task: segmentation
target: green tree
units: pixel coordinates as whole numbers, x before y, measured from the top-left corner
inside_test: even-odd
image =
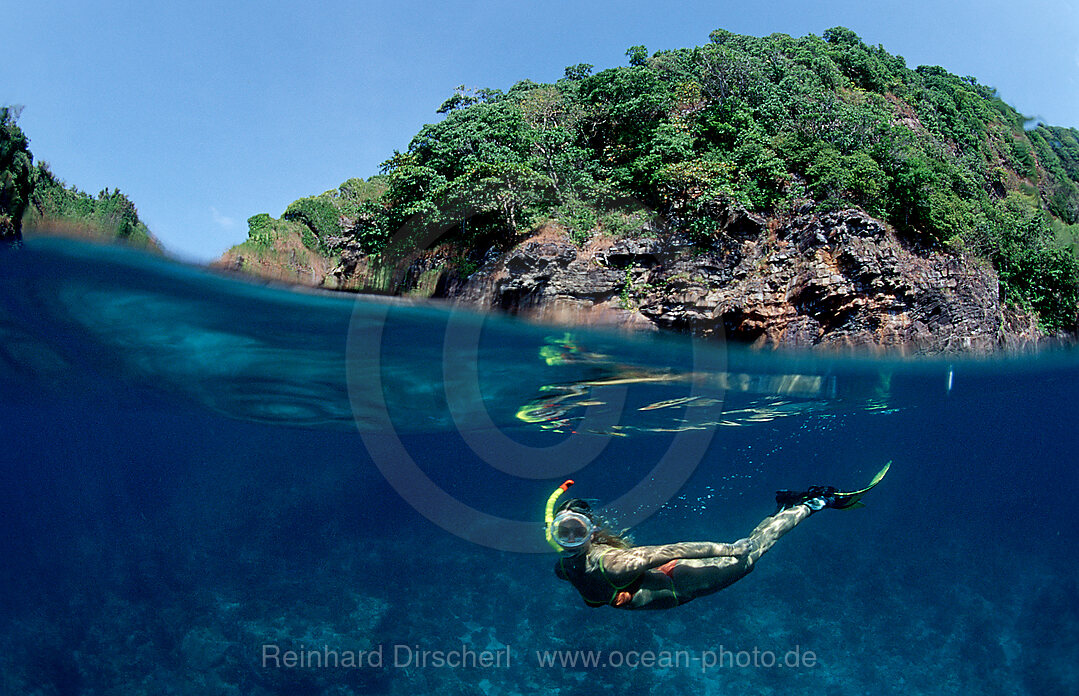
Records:
[[[1002,294],[1011,303],[1027,307],[1037,313],[1040,325],[1048,331],[1075,330],[1077,321],[1076,313],[1079,306],[1079,263],[1073,254],[1052,242],[1050,219],[1036,204],[1018,194],[1011,194],[992,222],[989,236],[994,247],[993,260],[999,272]]]
[[[626,50],[626,55],[629,60],[629,64],[632,66],[642,66],[647,62],[648,56],[648,52],[646,47],[642,45],[635,45]]]
[[[22,219],[33,189],[32,175],[33,167],[32,155],[29,150],[29,140],[18,126],[16,122],[21,109],[17,107],[0,107],[0,240],[17,240],[21,237]]]
[[[573,81],[582,80],[591,74],[594,66],[592,64],[580,63],[575,65],[566,67],[564,71],[564,79]]]

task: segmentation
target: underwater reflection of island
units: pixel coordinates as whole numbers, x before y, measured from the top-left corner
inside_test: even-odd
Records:
[[[583,409],[605,405],[602,395],[603,388],[636,385],[676,386],[689,385],[710,395],[692,395],[649,402],[629,410],[620,423],[598,434],[625,436],[632,432],[678,432],[716,427],[735,427],[832,409],[841,395],[836,375],[802,374],[776,374],[723,371],[711,372],[680,371],[672,368],[659,369],[619,362],[610,356],[586,351],[570,332],[560,337],[548,337],[539,355],[549,365],[584,365],[594,374],[587,378],[571,382],[545,385],[540,388],[541,393],[518,410],[515,416],[521,421],[553,432],[572,432],[584,418]],[[865,410],[887,411],[890,388],[888,372],[879,372],[876,378],[846,379],[843,399]],[[687,416],[676,415],[678,406],[687,410]]]

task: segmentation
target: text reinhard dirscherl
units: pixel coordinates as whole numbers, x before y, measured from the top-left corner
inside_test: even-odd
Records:
[[[320,650],[303,647],[284,649],[278,644],[262,644],[261,667],[278,669],[339,669],[428,668],[473,669],[510,668],[512,660],[510,645],[495,649],[476,650],[464,644],[448,649],[428,649],[417,645],[395,644],[388,646],[380,644],[368,650],[339,650],[324,645]],[[799,646],[781,651],[763,650],[755,646],[750,650],[731,650],[721,646],[717,649],[692,652],[687,650],[535,650],[535,662],[540,668],[566,669],[622,668],[637,669],[699,668],[703,672],[713,669],[752,668],[813,668],[819,663],[816,654]]]
[[[262,644],[262,668],[314,669],[403,668],[510,668],[511,653],[508,645],[496,650],[476,650],[466,645],[450,649],[426,649],[416,645],[395,644],[388,647],[380,644],[369,650],[339,650],[324,646],[320,649],[309,649],[301,645],[298,649],[285,649],[275,644]],[[388,662],[386,658],[388,653],[391,657]]]

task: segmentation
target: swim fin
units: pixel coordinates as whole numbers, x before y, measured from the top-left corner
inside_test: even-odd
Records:
[[[776,491],[777,511],[789,508],[799,504],[807,504],[812,510],[818,510],[826,507],[836,509],[856,509],[864,506],[860,499],[884,478],[890,468],[890,460],[873,478],[865,488],[854,491],[840,491],[834,487],[814,486],[803,492],[787,490]]]
[[[882,469],[876,474],[865,488],[856,491],[844,492],[838,492],[834,494],[835,501],[829,504],[828,507],[839,509],[856,509],[860,507],[864,507],[864,503],[861,503],[861,498],[869,491],[881,482],[888,472],[892,462],[888,461]]]

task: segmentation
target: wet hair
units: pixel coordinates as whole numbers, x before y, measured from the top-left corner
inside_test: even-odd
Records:
[[[567,510],[581,513],[594,518],[594,514],[591,510],[591,506],[588,501],[578,498],[572,498],[564,501],[556,509],[555,514]]]
[[[595,527],[592,537],[592,543],[624,549],[632,547],[632,538],[627,535],[628,529],[617,533],[613,531],[608,520],[594,513],[588,500],[573,498],[562,502],[557,509],[556,513],[568,510],[586,515],[593,523]]]

